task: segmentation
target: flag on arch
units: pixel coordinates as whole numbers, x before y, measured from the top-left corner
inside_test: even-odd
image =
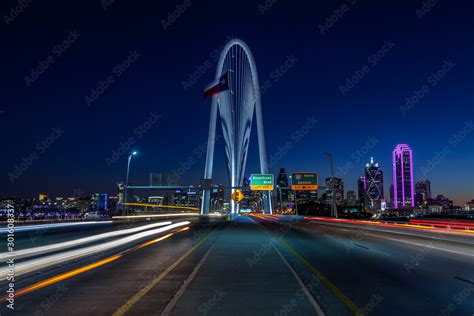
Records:
[[[207,87],[204,91],[203,98],[208,98],[223,91],[229,90],[228,74],[227,70],[225,73],[221,75],[219,79],[214,81],[210,84]]]

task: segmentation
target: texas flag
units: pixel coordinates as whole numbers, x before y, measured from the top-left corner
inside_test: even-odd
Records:
[[[216,80],[210,84],[208,86],[204,91],[204,95],[203,93],[204,98],[207,98],[212,96],[221,92],[229,89],[228,77],[228,73],[227,71],[218,79],[220,80]]]

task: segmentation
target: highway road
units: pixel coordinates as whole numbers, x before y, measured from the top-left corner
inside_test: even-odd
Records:
[[[25,241],[26,257],[15,262],[20,267],[24,261],[30,262],[25,273],[18,276],[15,285],[15,311],[8,310],[6,301],[1,302],[1,315],[263,315],[474,315],[474,235],[444,235],[411,229],[401,230],[317,221],[299,222],[275,221],[255,216],[242,216],[231,222],[175,219],[161,226],[143,228],[158,221],[135,223],[130,228],[104,224],[99,228],[93,226],[71,233],[74,237],[64,233],[44,234],[33,247],[63,244],[60,248],[42,255],[31,253]],[[144,229],[90,242],[70,245],[63,243],[84,238],[140,227]],[[37,261],[74,252],[74,259],[36,269]],[[115,242],[112,246],[88,255],[95,247]],[[4,294],[8,286],[2,280],[1,290]],[[54,237],[54,244],[47,241]]]

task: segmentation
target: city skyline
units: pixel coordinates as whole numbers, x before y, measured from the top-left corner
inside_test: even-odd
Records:
[[[127,153],[136,148],[140,153],[131,166],[130,183],[147,184],[150,172],[182,172],[182,181],[186,184],[198,183],[204,170],[210,102],[202,99],[203,88],[214,79],[217,58],[221,48],[230,38],[239,37],[251,46],[259,75],[270,172],[276,175],[281,166],[290,171],[314,171],[323,179],[330,175],[324,151],[333,151],[335,172],[342,177],[348,190],[355,190],[357,181],[371,155],[377,160],[385,174],[385,196],[389,190],[391,170],[391,151],[397,143],[409,143],[414,152],[414,180],[430,178],[435,193],[443,193],[461,205],[474,196],[473,146],[472,93],[470,89],[473,47],[469,45],[469,14],[460,7],[451,7],[452,16],[445,16],[442,10],[434,9],[421,19],[415,14],[418,4],[358,4],[332,26],[320,29],[335,8],[328,4],[309,4],[304,11],[287,3],[277,3],[262,14],[255,3],[228,4],[240,13],[230,12],[228,18],[218,17],[216,23],[224,23],[228,28],[220,29],[198,23],[205,7],[191,6],[183,17],[165,29],[162,22],[171,8],[164,4],[112,5],[106,15],[101,8],[59,4],[62,15],[49,19],[52,13],[41,7],[26,11],[29,23],[37,25],[35,30],[27,28],[21,15],[7,27],[17,29],[14,36],[4,31],[5,43],[13,49],[2,53],[9,62],[5,65],[4,100],[0,119],[8,152],[1,167],[0,195],[35,195],[43,191],[59,195],[72,194],[77,187],[87,192],[115,192],[115,183],[125,180]],[[218,129],[215,158],[215,183],[227,183],[222,133]],[[259,170],[255,128],[251,135],[246,175]],[[138,13],[126,30],[116,16],[130,11]],[[248,25],[241,25],[242,12],[247,16]],[[33,72],[48,64],[43,74]],[[198,37],[201,45],[189,45]],[[150,28],[158,31],[152,36],[147,33]],[[125,34],[119,38],[114,35],[118,30]],[[91,47],[98,51],[97,55],[91,55]],[[272,25],[273,32],[267,32],[267,25]],[[113,82],[107,83],[108,76],[114,76]]]
[[[354,191],[358,194],[359,190],[358,181],[363,178],[365,179],[366,190],[368,188],[366,175],[368,166],[376,166],[376,168],[382,172],[382,181],[383,186],[382,191],[382,195],[386,202],[392,202],[390,195],[391,185],[393,185],[393,165],[390,169],[387,177],[388,181],[384,181],[383,178],[384,168],[377,162],[376,164],[371,156],[368,162],[364,163],[360,174],[366,174],[356,179],[352,183],[351,179],[341,178],[344,184],[345,191]],[[52,196],[59,197],[77,196],[77,192],[81,192],[81,194],[90,195],[94,194],[98,192],[114,195],[118,194],[118,189],[116,186],[109,191],[105,190],[99,191],[88,191],[87,187],[83,192],[83,188],[75,188],[74,191],[71,195],[53,192],[51,195],[49,191],[42,190],[36,191],[28,195],[5,195],[0,197],[10,197],[33,198],[43,193],[47,193]],[[439,189],[433,191],[430,187],[430,196],[444,195],[452,199],[455,203],[455,205],[462,206],[464,205],[472,200],[469,196],[464,201],[462,198],[458,199]],[[166,176],[174,179],[173,183],[176,185],[182,184],[179,177],[179,173],[166,173]],[[426,181],[432,182],[429,178],[419,178],[413,177],[413,193],[416,193],[415,185],[419,182]],[[192,183],[185,183],[185,185],[197,186],[199,185],[199,181]],[[288,169],[287,167],[277,168],[280,169],[290,170],[290,175],[297,170]],[[155,174],[150,172],[149,177],[150,185],[152,185],[151,178]],[[279,173],[275,173],[275,186],[278,182],[277,179]],[[393,163],[393,153],[401,146],[397,144],[397,148],[392,153],[392,165]],[[216,185],[222,185],[225,181],[222,183],[213,183]],[[335,173],[336,177],[340,176],[340,173]],[[322,179],[321,173],[318,173],[320,179]],[[319,194],[325,193],[322,190]],[[343,169],[339,169],[339,171],[344,171]],[[177,178],[173,178],[173,176],[177,176]],[[366,202],[370,202],[369,198]],[[413,204],[415,204],[415,200],[413,200]],[[248,177],[251,173],[251,172],[248,173]],[[326,178],[331,176],[328,175]]]

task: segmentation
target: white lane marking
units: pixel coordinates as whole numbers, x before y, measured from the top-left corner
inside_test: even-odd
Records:
[[[173,298],[168,304],[162,312],[161,315],[164,316],[171,315],[171,313],[173,309],[184,293],[184,292],[195,277],[203,265],[209,255],[214,248],[216,244],[215,242],[208,250],[204,256],[195,267],[191,274],[189,276],[185,281],[178,291],[176,293]]]
[[[374,234],[366,234],[372,236],[386,239],[394,241],[399,242],[410,244],[418,246],[425,247],[442,251],[459,254],[467,256],[474,257],[474,254],[471,254],[453,250],[427,245],[403,240],[387,237]]]
[[[374,249],[370,248],[369,250],[380,254],[386,256],[390,257],[392,255],[384,253]]]
[[[276,247],[275,247],[274,243],[271,240],[269,241],[273,248],[291,272],[295,278],[308,299],[310,303],[311,303],[315,310],[317,315],[322,316],[326,315],[325,314],[317,302],[310,293],[308,289],[296,272],[286,259]]]
[[[305,294],[309,301],[311,303],[315,310],[317,315],[321,316],[325,316],[325,314],[318,303],[317,302],[313,297],[308,289],[304,283],[293,268],[286,259],[281,253],[275,246],[274,241],[270,240],[274,238],[268,235],[268,233],[261,228],[259,227],[262,231],[271,245],[275,251],[277,253],[296,279],[302,290]],[[253,222],[256,223],[252,218],[249,219]]]

